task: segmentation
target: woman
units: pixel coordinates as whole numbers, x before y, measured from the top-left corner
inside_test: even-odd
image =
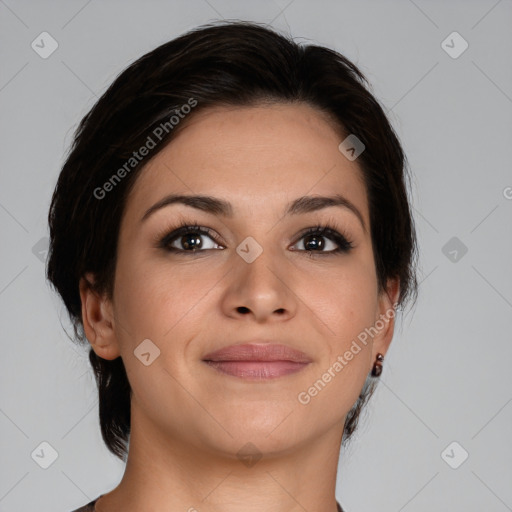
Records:
[[[50,248],[47,275],[68,309],[79,342],[91,344],[90,359],[98,385],[101,432],[108,449],[127,463],[120,485],[77,510],[103,512],[152,510],[341,512],[335,494],[339,450],[353,434],[361,410],[375,388],[392,338],[396,311],[418,292],[415,274],[416,238],[407,196],[405,155],[380,105],[366,88],[366,79],[346,57],[324,47],[300,45],[266,27],[245,21],[206,25],[165,44],[139,59],[120,75],[81,122],[56,187],[49,212]]]

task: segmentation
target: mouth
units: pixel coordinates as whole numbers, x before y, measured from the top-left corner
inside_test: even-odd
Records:
[[[205,361],[208,365],[225,374],[237,377],[249,379],[267,379],[280,377],[296,373],[305,368],[310,363],[296,363],[288,361]]]
[[[276,378],[297,373],[309,365],[312,361],[306,354],[288,346],[279,344],[251,344],[232,345],[206,355],[202,360],[214,369],[224,374],[241,378],[259,380]]]

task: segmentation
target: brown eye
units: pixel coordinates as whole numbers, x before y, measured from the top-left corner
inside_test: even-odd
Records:
[[[220,248],[221,246],[216,243],[209,229],[198,226],[183,226],[168,234],[160,241],[159,246],[171,252],[191,253],[200,252],[207,250]],[[204,242],[205,237],[211,240]]]
[[[324,237],[316,234],[308,235],[302,238],[304,240],[303,244],[306,250],[321,250],[330,244],[325,242]],[[332,245],[332,241],[331,242]]]
[[[190,249],[195,250],[201,248],[202,244],[201,235],[194,233],[190,233],[188,234],[182,235],[179,241],[185,249]]]
[[[330,254],[344,252],[349,252],[353,247],[352,243],[344,236],[337,231],[326,226],[319,226],[308,229],[301,237],[300,240],[303,240],[302,244],[304,248],[304,251],[309,253]]]

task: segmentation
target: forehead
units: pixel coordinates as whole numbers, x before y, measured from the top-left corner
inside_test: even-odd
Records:
[[[165,194],[170,192],[204,194],[227,198],[233,203],[235,211],[240,207],[252,212],[278,208],[296,197],[307,195],[341,193],[357,205],[367,221],[366,193],[361,171],[356,161],[349,161],[337,148],[345,137],[340,128],[322,112],[306,104],[276,104],[262,106],[240,107],[213,107],[194,113],[170,143],[164,148],[142,169],[128,201],[131,209],[140,210],[159,200]]]

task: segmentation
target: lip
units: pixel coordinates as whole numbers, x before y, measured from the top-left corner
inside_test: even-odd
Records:
[[[266,362],[285,361],[299,363],[310,363],[311,359],[303,352],[286,345],[270,343],[247,343],[231,345],[210,353],[203,357],[203,361],[253,361]]]
[[[225,374],[248,379],[264,379],[275,378],[296,373],[308,366],[313,361],[304,353],[287,345],[268,343],[246,343],[225,347],[210,353],[203,357],[203,361],[215,369]]]

